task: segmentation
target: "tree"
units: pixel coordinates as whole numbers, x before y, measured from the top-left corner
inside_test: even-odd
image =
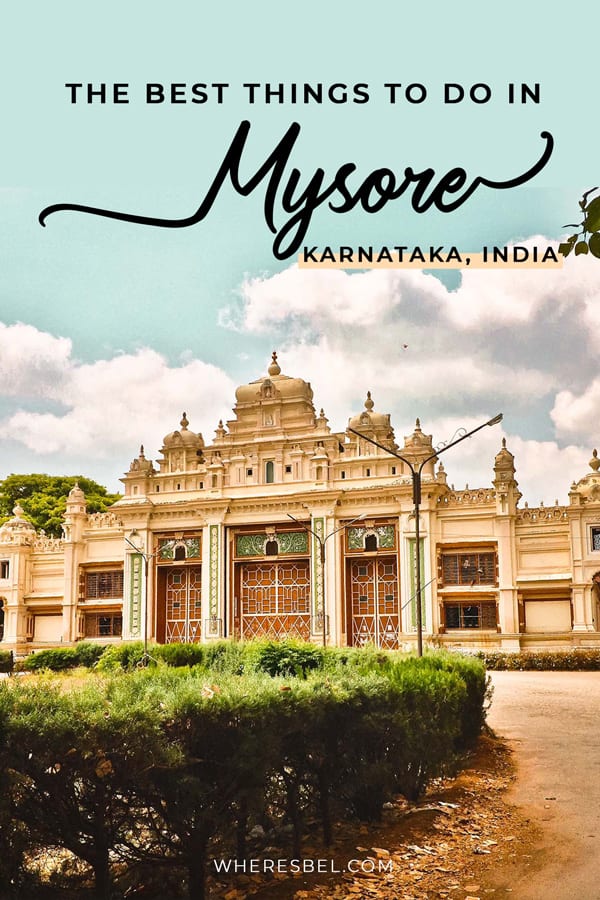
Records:
[[[49,536],[62,537],[62,522],[66,507],[67,496],[77,482],[85,494],[88,512],[103,512],[119,499],[121,495],[108,493],[106,488],[93,480],[82,476],[53,476],[45,474],[22,475],[12,474],[0,482],[0,521],[3,522],[13,514],[13,508],[17,502],[21,505],[27,517],[37,529],[44,530]]]
[[[566,257],[574,250],[575,255],[585,255],[589,253],[600,259],[600,196],[588,201],[588,196],[599,189],[595,187],[585,192],[579,203],[580,210],[583,215],[583,220],[579,223],[563,226],[566,227],[581,228],[581,231],[568,237],[564,242],[559,245],[559,253]]]

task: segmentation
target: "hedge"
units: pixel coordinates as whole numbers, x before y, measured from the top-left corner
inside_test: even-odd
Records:
[[[596,671],[600,670],[600,650],[590,649],[573,649],[560,651],[525,651],[513,653],[493,652],[482,652],[477,655],[483,662],[488,670],[519,670]]]
[[[276,845],[289,831],[290,853],[298,856],[309,827],[320,826],[326,843],[333,839],[334,822],[345,819],[375,820],[396,792],[416,798],[430,781],[455,763],[457,749],[474,737],[485,699],[485,675],[481,663],[434,654],[422,660],[391,655],[363,675],[354,656],[324,674],[305,668],[303,676],[272,677],[260,670],[231,675],[201,666],[181,670],[162,666],[125,673],[117,670],[89,680],[81,690],[66,690],[63,679],[0,685],[0,885],[0,897],[41,897],[26,860],[47,848],[65,848],[87,867],[91,888],[63,877],[63,887],[78,897],[119,898],[145,884],[145,897],[204,898],[210,858],[246,858],[250,834],[253,857],[264,847]],[[222,651],[211,661],[236,665],[248,661]],[[263,655],[253,646],[248,657],[273,666],[273,650]],[[479,685],[479,711],[473,699]]]

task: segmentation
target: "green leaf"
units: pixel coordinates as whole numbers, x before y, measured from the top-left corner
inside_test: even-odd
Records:
[[[575,247],[575,255],[580,255],[588,253],[588,245],[586,241],[579,241]]]
[[[597,197],[589,204],[586,210],[586,215],[584,221],[584,226],[587,232],[594,232],[600,230],[600,197]]]
[[[592,234],[589,240],[589,250],[595,257],[600,258],[600,232],[596,232]]]
[[[561,243],[558,248],[558,252],[566,258],[570,253],[573,248],[573,243]]]

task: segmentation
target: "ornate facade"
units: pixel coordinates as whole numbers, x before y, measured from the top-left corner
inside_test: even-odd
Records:
[[[87,639],[110,642],[148,638],[160,642],[291,636],[340,645],[374,644],[382,648],[412,647],[416,640],[415,520],[411,473],[406,464],[368,441],[369,437],[416,465],[425,459],[419,520],[424,640],[447,645],[509,649],[600,645],[600,589],[591,581],[600,563],[600,463],[594,450],[589,473],[572,484],[567,506],[520,508],[514,461],[504,442],[492,463],[490,486],[454,491],[419,420],[399,448],[388,414],[377,412],[369,392],[362,411],[350,418],[346,432],[333,433],[322,409],[316,414],[310,383],[282,374],[275,353],[267,375],[237,389],[233,419],[219,424],[210,445],[192,430],[184,412],[179,428],[165,436],[157,468],[141,450],[124,477],[124,497],[105,514],[87,514],[84,493],[76,486],[69,495],[61,541],[36,532],[19,507],[0,529],[0,645],[22,654],[38,648]]]

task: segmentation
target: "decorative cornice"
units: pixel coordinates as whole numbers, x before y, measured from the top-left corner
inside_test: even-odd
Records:
[[[450,490],[437,500],[438,505],[444,508],[463,506],[461,507],[471,506],[494,505],[496,501],[496,491],[492,488],[483,488],[479,489],[468,489],[457,491]]]

